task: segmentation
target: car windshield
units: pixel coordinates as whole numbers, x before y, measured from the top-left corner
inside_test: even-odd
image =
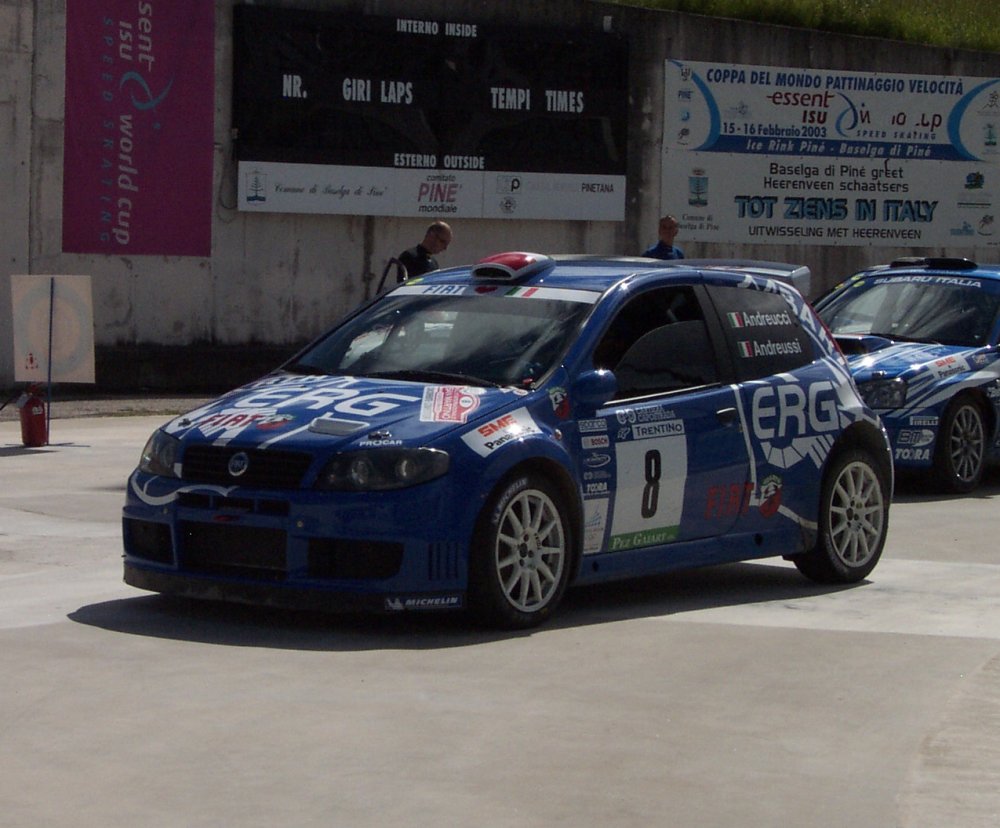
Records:
[[[503,297],[502,292],[483,295],[464,290],[453,295],[391,294],[341,325],[284,368],[292,372],[408,379],[415,381],[527,387],[556,366],[592,305],[588,302],[557,299],[518,299]]]
[[[896,340],[935,343],[973,347],[985,345],[995,322],[1000,301],[1000,294],[987,291],[979,280],[942,277],[903,277],[876,279],[857,283],[832,296],[818,307],[818,312],[833,334],[873,334]]]

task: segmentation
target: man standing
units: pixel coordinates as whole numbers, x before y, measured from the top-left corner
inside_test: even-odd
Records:
[[[660,219],[658,227],[659,241],[641,254],[645,257],[664,260],[683,259],[684,255],[682,250],[673,244],[678,231],[678,223],[674,215],[666,215]]]
[[[446,250],[452,240],[452,232],[450,226],[444,221],[435,221],[427,229],[422,242],[400,254],[398,259],[406,269],[406,273],[399,281],[419,276],[431,271],[438,269],[439,265],[434,256]]]

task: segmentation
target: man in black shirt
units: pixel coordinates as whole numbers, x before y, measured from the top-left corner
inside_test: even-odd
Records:
[[[435,221],[427,228],[423,241],[414,247],[407,250],[400,254],[398,259],[406,269],[405,278],[400,273],[399,281],[419,276],[431,271],[438,269],[439,265],[434,256],[447,249],[452,240],[452,232],[450,226],[442,221]]]

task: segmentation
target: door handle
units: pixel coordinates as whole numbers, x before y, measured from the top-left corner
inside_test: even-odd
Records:
[[[737,410],[733,407],[728,407],[716,411],[717,420],[724,426],[732,426],[737,419]]]

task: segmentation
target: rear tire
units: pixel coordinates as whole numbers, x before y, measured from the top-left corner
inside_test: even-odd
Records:
[[[942,490],[952,493],[968,493],[979,485],[984,471],[986,450],[986,426],[982,408],[974,398],[966,394],[955,398],[947,408],[939,426],[934,456],[934,478]]]
[[[801,573],[812,580],[823,583],[850,583],[862,580],[873,570],[881,555],[887,534],[890,499],[887,481],[868,452],[860,449],[851,449],[838,454],[831,461],[824,478],[819,511],[819,531],[816,546],[810,551],[792,559]]]
[[[471,609],[478,619],[487,626],[508,629],[522,629],[538,626],[552,614],[565,592],[570,576],[573,544],[569,509],[565,508],[562,495],[548,479],[533,473],[523,473],[508,479],[491,497],[480,516],[470,552],[470,581],[469,588]]]

